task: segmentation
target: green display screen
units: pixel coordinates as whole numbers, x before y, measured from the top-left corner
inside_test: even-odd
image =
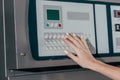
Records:
[[[52,10],[48,9],[47,12],[47,20],[60,20],[59,11],[60,10]]]

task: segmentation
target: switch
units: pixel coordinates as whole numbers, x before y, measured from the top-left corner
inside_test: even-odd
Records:
[[[45,35],[44,33],[44,39],[48,39],[49,34],[48,36],[47,32]]]
[[[120,33],[120,24],[115,24],[115,29],[118,33],[119,30]]]
[[[54,26],[56,29],[58,27],[58,23],[55,23]]]
[[[54,27],[54,23],[52,23],[51,22],[50,27]]]
[[[114,17],[116,18],[120,18],[120,10],[114,10]]]
[[[57,27],[62,28],[62,24],[61,23],[57,25],[59,26]]]

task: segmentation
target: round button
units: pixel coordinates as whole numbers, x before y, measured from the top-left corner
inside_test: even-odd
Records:
[[[53,34],[53,39],[56,39],[57,37],[57,35],[55,34]]]
[[[46,23],[46,27],[50,27],[50,24],[48,23]]]
[[[61,36],[58,32],[57,37],[57,39],[60,39]]]
[[[61,38],[62,40],[65,36],[63,33],[61,36]]]
[[[58,23],[55,23],[54,26],[55,27],[57,28],[58,27]]]
[[[49,39],[51,39],[53,36],[51,32],[49,35]]]
[[[61,29],[62,25],[62,24],[58,24],[58,25]]]
[[[54,27],[54,23],[52,23],[51,22],[50,27]]]
[[[47,39],[49,35],[46,33],[44,36],[45,39]]]

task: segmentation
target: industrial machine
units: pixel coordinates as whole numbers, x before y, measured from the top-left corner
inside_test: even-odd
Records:
[[[85,38],[87,42],[89,48],[92,54],[98,59],[104,62],[109,63],[119,63],[120,61],[120,3],[110,2],[87,1],[71,0],[8,0],[0,0],[1,7],[0,12],[1,19],[0,22],[0,33],[1,31],[0,38],[1,47],[0,50],[0,63],[2,63],[2,65],[0,65],[0,77],[2,77],[0,80],[36,80],[70,80],[61,75],[65,75],[68,76],[74,73],[75,74],[79,74],[79,71],[82,75],[87,73],[84,73],[83,69],[75,65],[77,65],[77,64],[67,57],[63,51],[68,50],[74,53],[76,52],[64,42],[63,39],[67,33],[75,34],[79,36],[83,35]],[[110,80],[98,74],[97,75],[97,76],[101,76],[100,80]],[[55,78],[56,73],[59,72],[63,72],[57,75],[60,79]],[[76,80],[78,79],[79,80],[79,76],[75,76]],[[49,78],[46,77],[47,73],[49,76]],[[49,73],[53,73],[53,75],[49,75]],[[73,78],[70,79],[72,80],[73,80],[74,76]]]

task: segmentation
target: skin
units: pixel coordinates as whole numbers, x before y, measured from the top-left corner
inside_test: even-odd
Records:
[[[76,54],[75,56],[72,52],[68,51],[65,51],[66,55],[69,57],[79,65],[84,68],[86,68],[100,73],[114,80],[120,80],[120,68],[109,65],[104,63],[100,61],[95,59],[92,55],[92,54],[89,49],[85,40],[83,36],[80,37],[80,38],[74,34],[72,35],[68,33],[67,34],[64,39],[65,43],[71,47],[72,48],[73,48],[76,53]]]

